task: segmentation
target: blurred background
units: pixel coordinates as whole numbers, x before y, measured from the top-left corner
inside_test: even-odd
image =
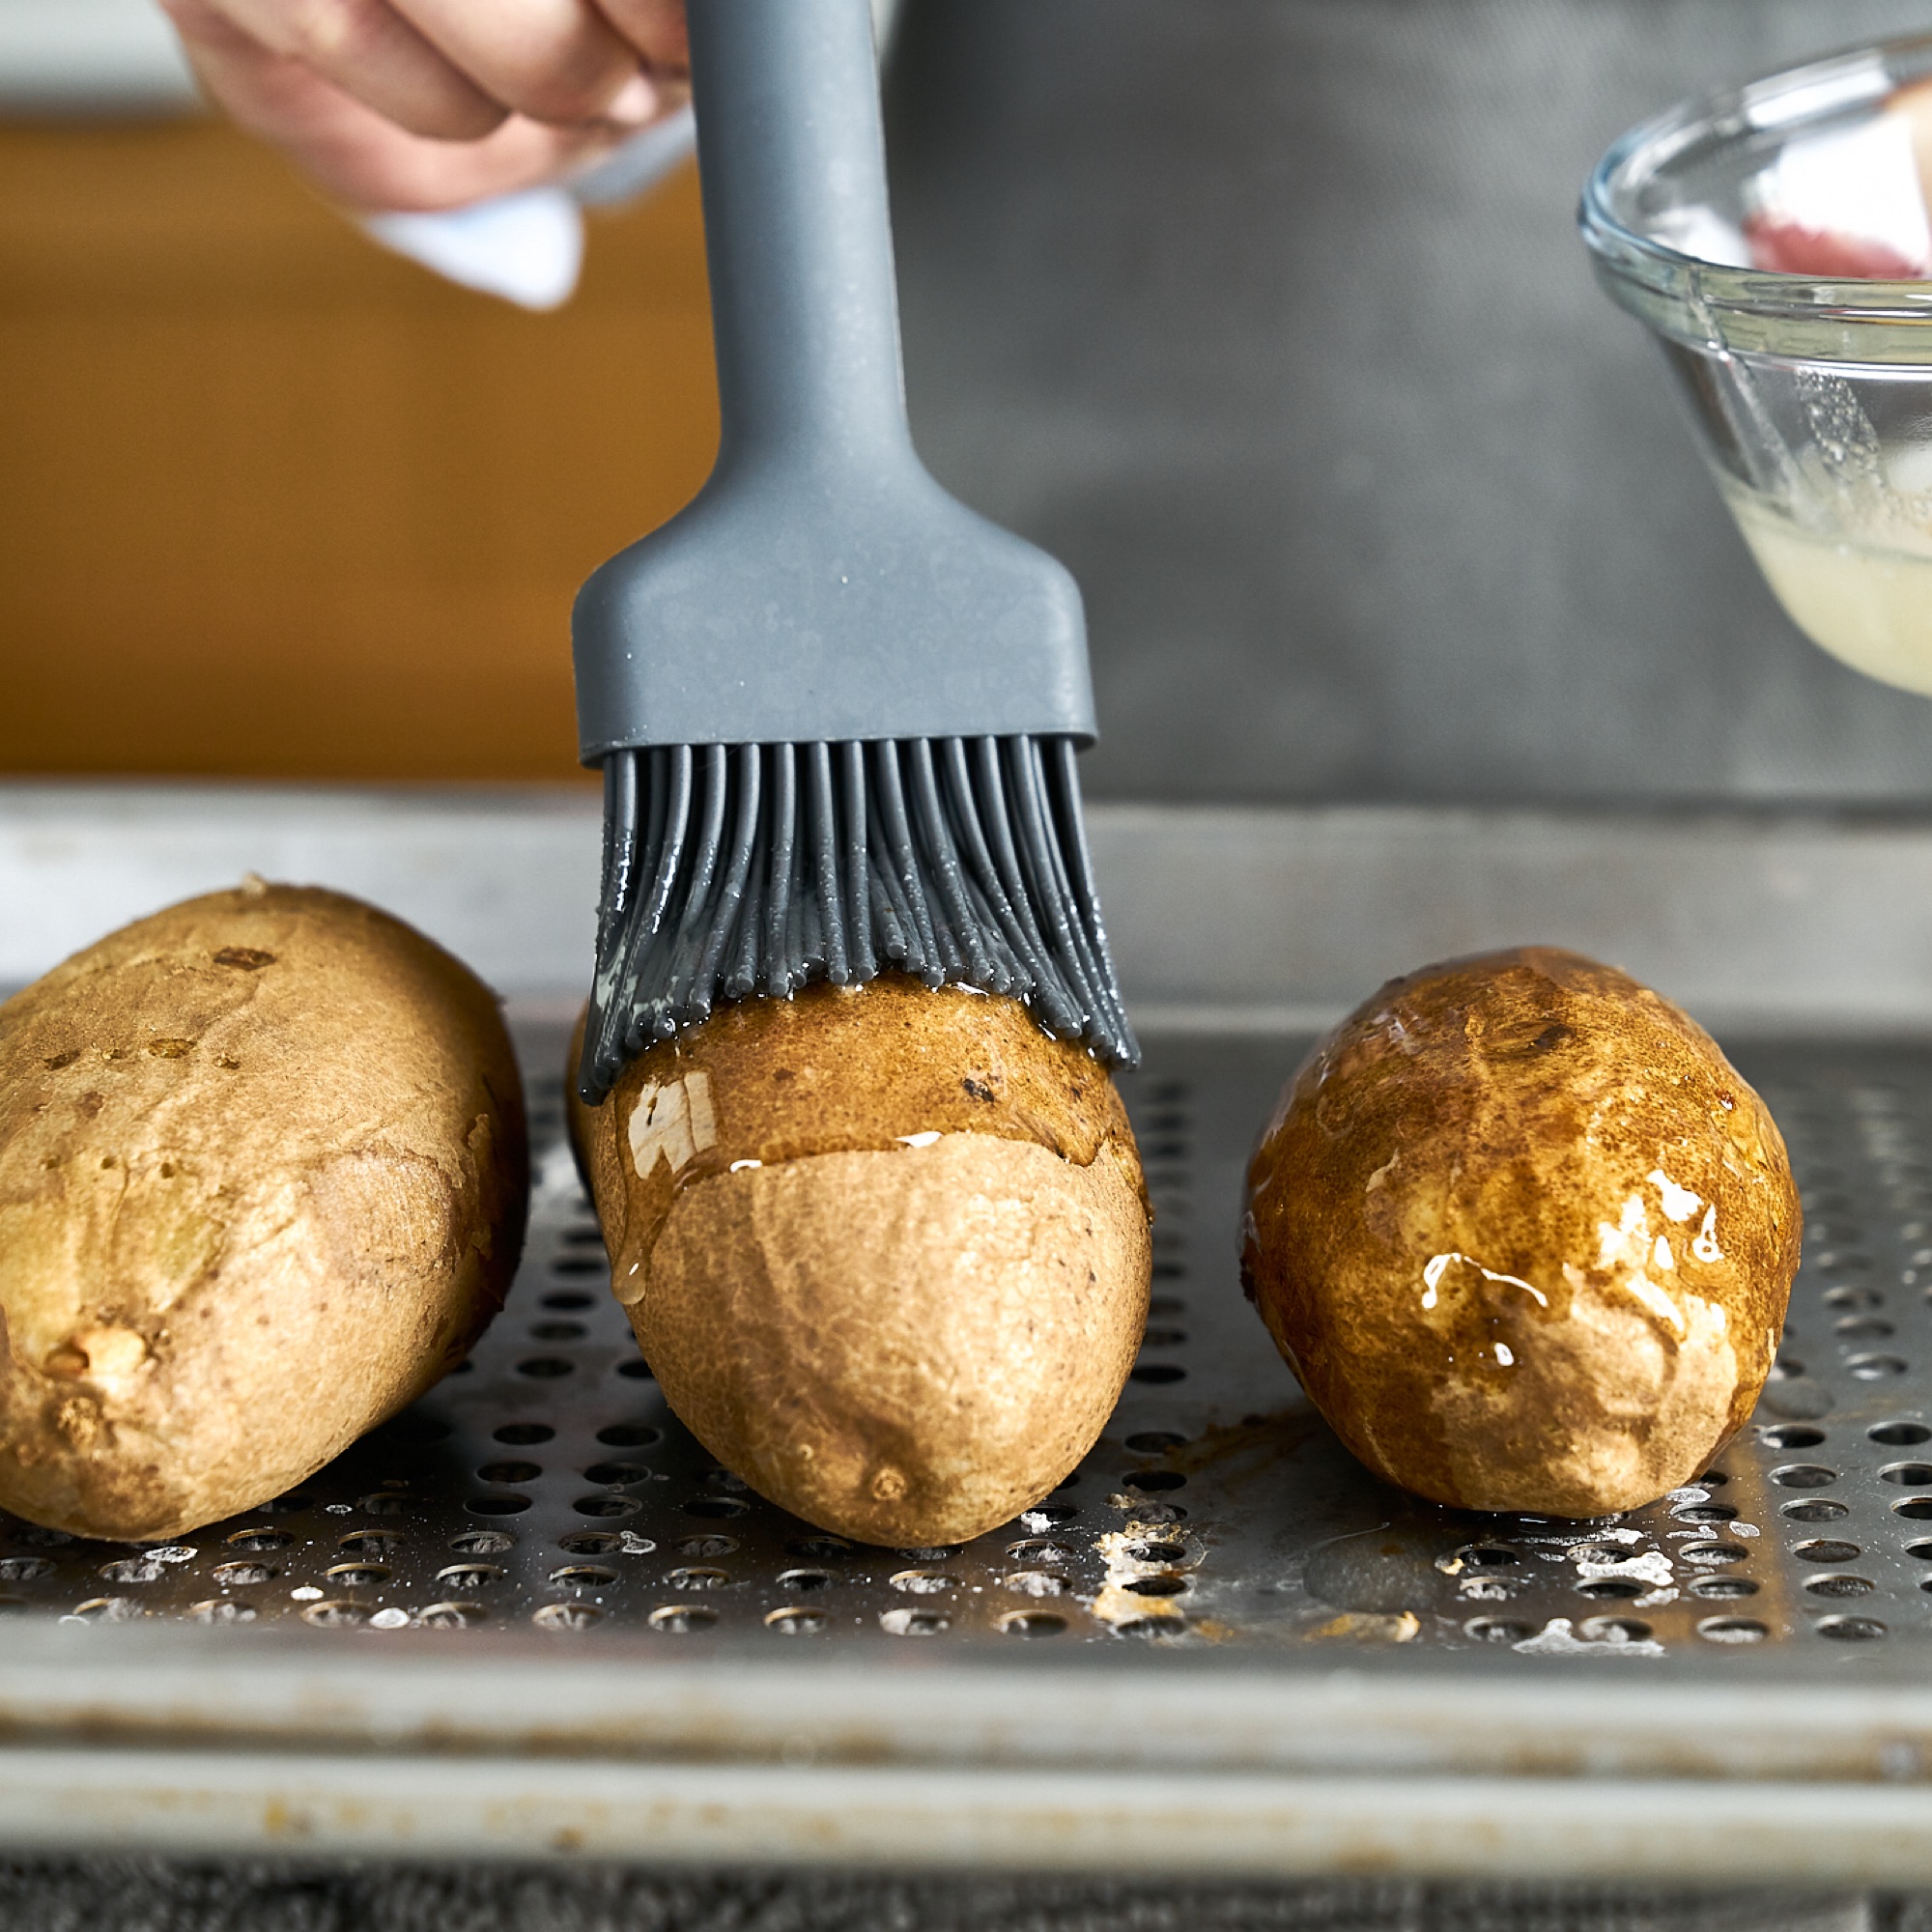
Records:
[[[1866,682],[1807,644],[1773,605],[1702,469],[1648,343],[1596,290],[1572,226],[1577,187],[1616,132],[1689,92],[1878,34],[1932,28],[1928,0],[904,0],[889,69],[889,127],[914,426],[932,469],[967,500],[1059,553],[1086,589],[1105,740],[1087,767],[1100,796],[1266,800],[1819,801],[1920,806],[1932,799],[1932,704]],[[576,777],[566,620],[576,582],[607,554],[672,513],[702,482],[717,435],[696,192],[688,162],[638,201],[592,213],[582,284],[570,303],[540,315],[454,285],[377,246],[270,153],[199,112],[166,27],[146,0],[0,0],[0,772],[507,781]]]

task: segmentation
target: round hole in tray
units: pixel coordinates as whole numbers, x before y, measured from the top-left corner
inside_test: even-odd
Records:
[[[604,1566],[592,1564],[574,1564],[560,1567],[551,1572],[549,1579],[554,1585],[583,1589],[595,1589],[613,1584],[618,1580],[617,1573]]]
[[[527,1331],[532,1339],[546,1343],[566,1344],[582,1340],[588,1331],[582,1322],[565,1320],[547,1320],[530,1324]]]
[[[1879,1291],[1865,1286],[1839,1286],[1826,1290],[1823,1300],[1833,1308],[1849,1310],[1871,1310],[1883,1305],[1883,1295]]]
[[[238,1551],[259,1552],[286,1548],[294,1543],[294,1537],[289,1532],[264,1528],[250,1528],[232,1533],[225,1540],[225,1547]]]
[[[793,1568],[781,1572],[778,1580],[781,1588],[800,1593],[810,1593],[833,1586],[835,1578],[826,1571],[805,1568]]]
[[[345,1534],[337,1540],[337,1548],[347,1555],[358,1555],[383,1558],[398,1548],[403,1539],[397,1532],[384,1530],[356,1530]]]
[[[1790,1489],[1817,1489],[1836,1483],[1839,1471],[1824,1465],[1813,1463],[1793,1463],[1779,1466],[1770,1472],[1771,1481],[1780,1487]]]
[[[1848,1514],[1848,1505],[1833,1499],[1820,1498],[1787,1503],[1780,1506],[1780,1514],[1789,1520],[1811,1523],[1838,1520]]]
[[[1077,1559],[1079,1551],[1071,1545],[1049,1538],[1033,1538],[1020,1540],[1008,1545],[1008,1553],[1027,1565],[1048,1565],[1069,1563]],[[1129,1547],[1127,1553],[1135,1557],[1142,1548],[1166,1546],[1142,1546]],[[1186,1553],[1178,1546],[1171,1546],[1178,1551],[1174,1559],[1156,1558],[1143,1560],[1179,1560]]]
[[[1883,1466],[1879,1472],[1882,1481],[1898,1487],[1920,1488],[1932,1485],[1932,1465],[1922,1462],[1905,1462]]]
[[[1056,1613],[1038,1610],[1017,1610],[1005,1613],[998,1619],[997,1627],[1004,1634],[1031,1639],[1062,1634],[1067,1628],[1067,1619]]]
[[[77,1618],[90,1621],[117,1622],[136,1620],[148,1614],[145,1609],[135,1599],[116,1596],[92,1598],[77,1604],[71,1614]]]
[[[1124,1588],[1134,1594],[1151,1597],[1168,1598],[1185,1594],[1190,1585],[1185,1577],[1168,1574],[1159,1574],[1132,1578],[1125,1582]]]
[[[1872,1593],[1876,1586],[1871,1579],[1860,1576],[1844,1574],[1826,1574],[1810,1577],[1805,1580],[1804,1589],[1811,1595],[1835,1599],[1861,1597]]]
[[[334,1599],[310,1604],[300,1613],[303,1622],[321,1628],[355,1628],[366,1624],[371,1613],[370,1606],[348,1600]]]
[[[620,1361],[616,1366],[615,1373],[624,1378],[638,1380],[655,1379],[647,1362],[636,1357]]]
[[[1713,1468],[1694,1478],[1691,1487],[1703,1487],[1707,1489],[1720,1488],[1728,1484],[1730,1479],[1726,1472]]]
[[[1178,1295],[1164,1293],[1151,1296],[1148,1307],[1149,1318],[1166,1319],[1179,1316],[1185,1313],[1187,1304],[1184,1298]]]
[[[1834,1334],[1847,1341],[1876,1341],[1888,1339],[1896,1332],[1893,1322],[1881,1317],[1867,1314],[1849,1316],[1833,1323]]]
[[[472,1496],[467,1500],[465,1507],[470,1514],[487,1517],[504,1517],[524,1513],[531,1507],[531,1499],[526,1495],[505,1493],[501,1494]]]
[[[603,1240],[601,1230],[594,1221],[587,1220],[566,1227],[561,1232],[560,1238],[566,1245],[582,1247],[589,1246],[602,1248]]]
[[[1025,1569],[1007,1574],[1001,1579],[1002,1586],[1017,1593],[1037,1598],[1053,1597],[1067,1593],[1070,1588],[1068,1579],[1054,1572],[1036,1569]]]
[[[484,1464],[475,1471],[478,1479],[487,1483],[504,1485],[521,1485],[537,1480],[543,1473],[541,1466],[533,1463],[522,1461],[500,1461]]]
[[[515,1547],[516,1537],[505,1530],[469,1530],[452,1536],[448,1541],[448,1548],[460,1553],[473,1555],[489,1555],[501,1553]]]
[[[1719,1575],[1695,1578],[1688,1586],[1690,1595],[1704,1600],[1732,1600],[1752,1596],[1758,1593],[1760,1586],[1755,1580],[1746,1577]]]
[[[1901,1499],[1890,1506],[1894,1514],[1911,1520],[1932,1520],[1932,1495],[1920,1495]]]
[[[1623,1577],[1605,1577],[1580,1581],[1576,1586],[1577,1593],[1593,1600],[1629,1600],[1643,1594],[1645,1584],[1638,1579]]]
[[[1121,1495],[1110,1499],[1114,1507],[1126,1507],[1130,1510],[1133,1522],[1136,1526],[1171,1525],[1185,1520],[1189,1512],[1178,1503],[1151,1500],[1138,1501]]]
[[[1715,1567],[1746,1562],[1750,1552],[1744,1545],[1715,1541],[1683,1544],[1677,1552],[1681,1560],[1701,1567]]]
[[[37,1580],[52,1573],[54,1565],[47,1557],[30,1557],[0,1558],[0,1582],[17,1583]]]
[[[1183,1445],[1187,1438],[1178,1433],[1166,1431],[1138,1432],[1125,1439],[1125,1446],[1129,1452],[1144,1455],[1161,1455]]]
[[[717,1567],[693,1565],[674,1568],[667,1574],[666,1581],[671,1587],[682,1591],[702,1592],[725,1587],[732,1581],[728,1573]]]
[[[718,1620],[717,1610],[703,1605],[665,1605],[650,1611],[647,1621],[653,1629],[675,1634],[693,1634],[712,1628]]]
[[[242,1560],[224,1563],[215,1566],[211,1573],[212,1579],[224,1587],[237,1587],[262,1584],[274,1580],[280,1574],[279,1568],[273,1564]]]
[[[1142,1341],[1143,1348],[1166,1349],[1183,1346],[1188,1339],[1185,1332],[1178,1327],[1151,1325],[1144,1330]]]
[[[1859,1544],[1831,1539],[1814,1539],[1799,1543],[1793,1547],[1793,1554],[1805,1563],[1837,1565],[1854,1560],[1861,1553]]]
[[[417,1620],[423,1627],[441,1629],[465,1628],[484,1622],[490,1614],[483,1605],[463,1601],[443,1601],[427,1605],[420,1611]]]
[[[575,1365],[564,1358],[553,1356],[538,1356],[525,1359],[516,1364],[516,1372],[523,1377],[540,1380],[560,1378],[573,1373]]]
[[[1520,1551],[1504,1546],[1489,1544],[1465,1545],[1454,1551],[1464,1567],[1475,1569],[1503,1568],[1520,1564],[1522,1560]]]
[[[257,1620],[258,1612],[254,1606],[242,1602],[224,1599],[209,1599],[189,1605],[186,1614],[191,1621],[206,1625],[249,1623]]]
[[[606,1446],[619,1448],[639,1448],[652,1445],[662,1441],[662,1431],[654,1426],[643,1424],[616,1424],[598,1431],[596,1439]]]
[[[1604,1616],[1585,1619],[1578,1627],[1578,1634],[1586,1640],[1616,1644],[1644,1641],[1654,1636],[1653,1627],[1643,1620],[1630,1617]]]
[[[1052,1528],[1076,1520],[1080,1513],[1076,1506],[1068,1504],[1040,1503],[1022,1513],[1019,1520],[1031,1528]]]
[[[265,1513],[275,1515],[296,1514],[311,1509],[314,1505],[314,1497],[305,1492],[293,1492],[257,1506]]]
[[[594,1297],[580,1291],[557,1291],[539,1296],[541,1305],[548,1309],[563,1312],[574,1312],[585,1310],[594,1305]]]
[[[1131,1378],[1137,1382],[1150,1385],[1163,1385],[1176,1383],[1185,1378],[1187,1371],[1179,1364],[1167,1363],[1137,1363],[1130,1371]]]
[[[523,1422],[503,1425],[493,1432],[493,1439],[507,1446],[533,1446],[554,1439],[555,1432],[553,1427],[539,1423]]]
[[[1768,1626],[1754,1619],[1732,1616],[1713,1616],[1701,1619],[1697,1625],[1698,1634],[1709,1641],[1730,1645],[1752,1644],[1764,1640],[1769,1634]]]
[[[1188,1271],[1184,1264],[1169,1260],[1156,1260],[1151,1266],[1151,1276],[1157,1280],[1177,1280],[1185,1279]]]
[[[580,1555],[599,1555],[621,1549],[624,1540],[619,1533],[601,1531],[582,1531],[569,1534],[558,1540],[558,1547],[570,1553]]]
[[[1187,1627],[1185,1618],[1177,1612],[1162,1615],[1134,1618],[1113,1625],[1114,1634],[1120,1637],[1141,1639],[1159,1639],[1180,1634]]]
[[[581,1632],[588,1629],[603,1619],[604,1612],[593,1605],[578,1602],[545,1604],[532,1613],[531,1622],[540,1628],[554,1632]]]
[[[1845,1365],[1847,1372],[1855,1378],[1863,1380],[1880,1380],[1907,1373],[1908,1365],[1902,1358],[1889,1354],[1859,1354],[1847,1358]]]
[[[588,1253],[563,1255],[554,1259],[550,1265],[550,1271],[556,1276],[566,1278],[598,1276],[608,1272],[608,1262],[606,1258]]]
[[[1932,1439],[1932,1429],[1920,1422],[1910,1420],[1892,1420],[1873,1426],[1866,1432],[1869,1439],[1886,1446],[1898,1447],[1916,1446]]]
[[[802,1635],[818,1634],[827,1627],[828,1619],[824,1612],[815,1608],[794,1605],[785,1605],[769,1611],[763,1620],[766,1627],[782,1635]]]
[[[719,1520],[736,1518],[748,1513],[748,1504],[734,1497],[711,1495],[700,1495],[685,1502],[682,1506],[684,1513],[705,1519]]]
[[[1186,1554],[1185,1546],[1177,1542],[1146,1540],[1126,1546],[1124,1553],[1132,1560],[1155,1564],[1171,1564],[1184,1561]],[[1041,1560],[1070,1561],[1074,1553],[1071,1549],[1060,1550],[1049,1545],[1046,1548],[1055,1552],[1052,1556]],[[1014,1546],[1014,1553],[1018,1553],[1026,1546]]]
[[[1886,1636],[1887,1625],[1873,1618],[1848,1615],[1838,1615],[1823,1618],[1816,1627],[1818,1635],[1833,1640],[1857,1642],[1876,1640]]]
[[[435,1580],[453,1590],[472,1590],[486,1588],[503,1580],[506,1574],[502,1568],[494,1564],[470,1562],[444,1567],[437,1572]]]
[[[1508,1619],[1489,1617],[1476,1617],[1463,1625],[1464,1634],[1479,1641],[1490,1643],[1516,1643],[1526,1639],[1534,1634],[1533,1627],[1526,1623]]]
[[[934,1636],[950,1629],[951,1619],[945,1612],[929,1608],[896,1607],[880,1613],[879,1624],[889,1634],[900,1636]]]
[[[1178,1471],[1158,1469],[1132,1471],[1122,1479],[1124,1487],[1144,1494],[1173,1492],[1186,1485],[1187,1478]]]
[[[636,1499],[611,1492],[578,1497],[572,1506],[577,1514],[593,1519],[617,1519],[637,1514],[641,1506]]]
[[[810,1560],[822,1561],[836,1560],[850,1555],[857,1547],[847,1540],[830,1534],[803,1538],[787,1543],[784,1547],[788,1554]]]
[[[350,1562],[330,1566],[325,1573],[328,1579],[341,1587],[354,1587],[378,1584],[388,1580],[392,1573],[386,1566],[364,1562]]]
[[[652,1471],[645,1465],[624,1461],[609,1461],[596,1463],[582,1470],[584,1479],[597,1484],[614,1487],[635,1484],[648,1480]]]
[[[366,1514],[380,1518],[397,1518],[409,1515],[418,1505],[418,1498],[406,1492],[390,1490],[372,1493],[360,1497],[356,1506]]]
[[[893,1588],[904,1594],[926,1596],[950,1593],[955,1586],[956,1579],[943,1573],[918,1569],[908,1569],[893,1574],[890,1579]]]
[[[1693,1503],[1677,1506],[1670,1513],[1673,1519],[1679,1521],[1701,1524],[1720,1524],[1734,1521],[1739,1514],[1738,1510],[1728,1505],[1712,1503]]]
[[[720,1532],[707,1532],[679,1539],[677,1547],[679,1553],[694,1560],[719,1557],[734,1553],[741,1548],[737,1539]]]
[[[1758,1433],[1760,1440],[1768,1447],[1787,1451],[1817,1447],[1827,1440],[1826,1431],[1807,1424],[1781,1424],[1760,1429]]]
[[[1802,1378],[1805,1372],[1804,1363],[1780,1352],[1775,1359],[1767,1378],[1773,1382]]]

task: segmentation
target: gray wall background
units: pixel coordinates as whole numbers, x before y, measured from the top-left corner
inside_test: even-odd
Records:
[[[908,0],[892,71],[891,141],[913,416],[927,461],[960,496],[1060,554],[1087,591],[1104,739],[1085,767],[1094,793],[1146,798],[1932,801],[1932,703],[1869,683],[1806,643],[1764,590],[1702,469],[1653,347],[1594,285],[1572,223],[1580,183],[1611,137],[1689,92],[1885,33],[1932,29],[1931,0]]]

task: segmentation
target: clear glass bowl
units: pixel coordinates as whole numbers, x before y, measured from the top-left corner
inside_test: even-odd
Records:
[[[1827,651],[1882,681],[1932,696],[1932,35],[1860,49],[1690,102],[1633,129],[1612,146],[1587,185],[1578,220],[1599,278],[1613,298],[1652,329],[1686,399],[1701,448],[1760,568],[1792,619]]]

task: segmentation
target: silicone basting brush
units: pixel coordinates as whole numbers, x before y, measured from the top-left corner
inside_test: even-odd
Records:
[[[602,566],[582,588],[572,620],[582,757],[605,775],[605,853],[595,976],[579,1081],[585,1101],[600,1102],[631,1057],[732,1000],[789,995],[815,980],[857,985],[890,970],[1022,999],[1044,1028],[1120,1065],[1138,1058],[1108,952],[1089,861],[1073,758],[1095,733],[1081,602],[1071,576],[1051,556],[976,515],[940,489],[914,453],[905,408],[869,0],[688,0],[722,424],[716,468],[688,509]]]

